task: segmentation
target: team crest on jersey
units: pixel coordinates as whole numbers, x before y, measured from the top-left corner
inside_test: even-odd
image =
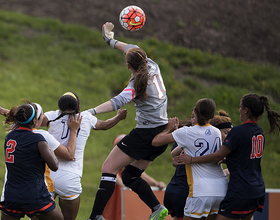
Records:
[[[211,133],[210,129],[208,129],[205,131],[205,135],[211,135]]]

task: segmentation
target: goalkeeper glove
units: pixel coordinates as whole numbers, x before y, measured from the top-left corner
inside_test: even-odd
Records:
[[[114,32],[112,32],[112,31],[114,27],[114,26],[111,22],[107,22],[102,26],[102,30],[103,38],[107,44],[113,48],[115,48],[115,45],[118,41],[114,39]]]

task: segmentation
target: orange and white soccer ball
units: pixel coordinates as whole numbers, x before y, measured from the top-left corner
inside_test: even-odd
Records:
[[[144,11],[139,7],[138,6],[130,5],[132,6],[128,6],[122,10],[119,16],[119,21],[122,27],[127,30],[130,31],[136,31],[140,29],[144,26],[146,19]]]

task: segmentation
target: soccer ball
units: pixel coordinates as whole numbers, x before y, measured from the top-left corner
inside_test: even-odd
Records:
[[[144,11],[139,7],[138,6],[130,5],[132,6],[128,6],[122,10],[119,16],[119,21],[122,27],[127,30],[130,31],[136,31],[140,29],[144,26],[146,20]]]

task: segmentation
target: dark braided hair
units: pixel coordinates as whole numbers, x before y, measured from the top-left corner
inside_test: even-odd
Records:
[[[247,107],[250,111],[249,115],[250,114],[249,118],[257,121],[264,112],[264,108],[266,109],[267,113],[268,120],[270,125],[270,129],[267,133],[269,134],[271,133],[279,135],[280,125],[280,116],[278,112],[273,110],[271,110],[267,96],[260,96],[256,94],[247,94],[243,96],[241,100],[241,104],[242,108],[246,108]]]
[[[57,120],[66,115],[71,115],[79,113],[80,109],[80,102],[78,97],[75,93],[71,92],[67,92],[61,96],[58,101],[58,106],[61,112],[61,114],[56,118],[47,122],[47,126],[49,126],[49,123]]]

